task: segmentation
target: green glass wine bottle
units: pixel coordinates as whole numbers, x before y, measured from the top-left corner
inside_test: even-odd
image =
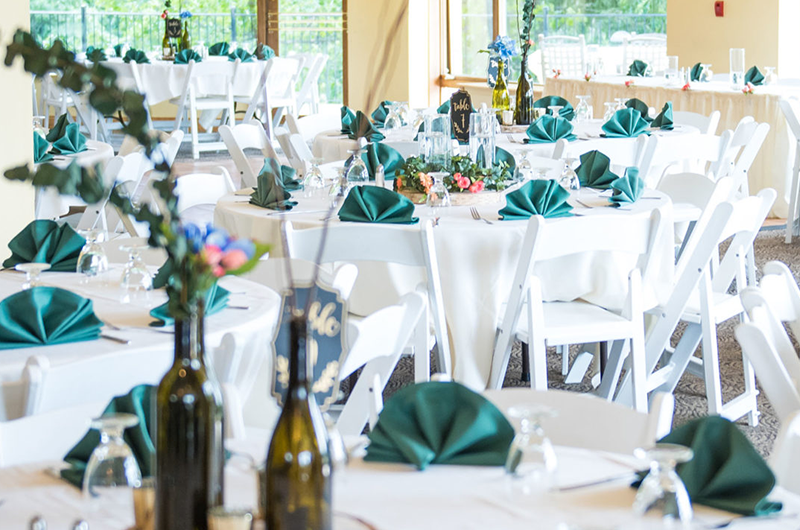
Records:
[[[172,57],[174,53],[171,41],[169,37],[167,26],[167,19],[165,22],[165,27],[164,36],[162,40],[162,54],[163,58],[167,58]]]
[[[266,463],[266,522],[268,530],[332,530],[332,471],[328,449],[328,440],[325,424],[310,385],[306,352],[307,324],[304,316],[293,316],[290,325],[290,364],[289,382],[282,412],[275,428],[269,447]]]
[[[528,70],[527,59],[527,53],[523,53],[521,65],[521,73],[517,84],[516,99],[514,118],[514,122],[519,125],[529,125],[533,120],[534,91],[531,82],[531,77]]]
[[[180,42],[180,51],[188,50],[192,48],[189,30],[189,25],[188,18],[183,20],[183,30]]]
[[[510,98],[505,77],[505,65],[502,59],[498,61],[498,70],[496,82],[492,94],[492,106],[497,113],[497,118],[500,123],[502,123],[502,111],[510,110]]]
[[[175,361],[160,383],[157,391],[156,420],[156,530],[207,530],[207,510],[223,504],[224,425],[221,393],[217,382],[205,366],[203,330],[203,302],[189,318],[175,320]]]

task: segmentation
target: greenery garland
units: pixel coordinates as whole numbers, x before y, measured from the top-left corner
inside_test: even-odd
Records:
[[[429,173],[438,171],[449,173],[442,181],[450,193],[477,193],[484,190],[501,191],[505,189],[513,176],[507,163],[502,161],[490,168],[482,168],[466,156],[454,156],[446,167],[429,164],[419,157],[409,157],[401,168],[397,170],[394,185],[395,191],[409,191],[426,194],[434,182]]]

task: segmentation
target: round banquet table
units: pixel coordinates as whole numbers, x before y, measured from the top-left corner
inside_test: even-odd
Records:
[[[446,319],[451,340],[454,379],[474,389],[484,389],[489,379],[496,328],[502,305],[507,299],[527,225],[525,221],[498,221],[497,211],[505,205],[502,199],[499,204],[477,206],[482,216],[493,221],[492,225],[472,219],[468,207],[452,207],[442,216],[433,232],[441,279]],[[542,281],[543,297],[548,301],[567,301],[581,299],[613,309],[621,308],[627,292],[627,273],[635,261],[634,257],[605,252],[576,254],[538,263],[535,270]],[[628,208],[616,209],[608,207],[607,196],[590,189],[583,189],[577,197],[587,208],[571,199],[577,216],[551,220],[573,224],[577,232],[595,216],[624,216],[632,222],[648,222],[654,208],[662,208],[666,224],[662,239],[657,242],[656,268],[652,283],[644,286],[646,308],[666,301],[671,291],[674,260],[672,232],[673,218],[671,201],[656,190],[645,190],[644,197]],[[279,255],[281,247],[280,227],[281,217],[290,220],[297,229],[321,226],[329,205],[328,198],[303,198],[301,192],[294,196],[299,205],[286,214],[250,205],[246,196],[234,195],[223,197],[215,209],[214,224],[225,228],[238,237],[251,238],[274,245],[273,257]],[[361,301],[376,293],[390,297],[412,290],[424,276],[397,264],[387,268],[389,276],[378,281],[372,277],[364,284],[359,280],[351,299],[351,312],[364,314],[379,307],[368,308],[368,303]],[[430,219],[429,208],[417,205],[415,216]],[[405,225],[406,230],[419,230],[419,225]],[[340,223],[335,216],[332,224]]]
[[[120,287],[121,265],[112,265],[108,273],[87,283],[77,273],[45,272],[41,275],[42,284],[72,291],[92,301],[94,310],[100,320],[122,329],[116,331],[106,324],[102,330],[103,334],[129,340],[131,344],[125,345],[102,338],[90,341],[4,350],[0,352],[0,381],[19,380],[28,357],[35,355],[47,357],[52,370],[67,364],[83,366],[95,384],[102,374],[102,390],[94,387],[91,400],[83,401],[77,395],[71,405],[89,402],[106,402],[114,396],[126,393],[135,385],[144,383],[157,384],[172,363],[174,350],[173,327],[151,328],[147,325],[154,320],[149,314],[149,310],[167,301],[164,289],[149,292],[148,300],[121,303],[122,291]],[[270,345],[280,306],[280,296],[266,287],[241,278],[224,277],[219,284],[231,292],[229,306],[239,306],[247,309],[228,308],[205,318],[205,343],[207,351],[219,345],[224,333],[234,333],[239,348],[245,352],[243,362],[251,368],[242,372],[249,374],[239,386],[244,396],[249,391],[262,361],[272,354]],[[0,273],[0,300],[20,291],[26,275],[10,270]],[[20,408],[22,396],[4,394],[0,399],[4,402],[3,413]],[[81,381],[75,381],[75,395],[80,393]]]
[[[558,465],[555,477],[555,489],[526,496],[510,492],[502,467],[433,465],[421,472],[408,465],[364,462],[361,457],[352,458],[346,470],[334,473],[333,504],[335,530],[414,530],[432,528],[443,530],[527,529],[560,530],[662,530],[666,527],[654,511],[643,518],[636,517],[631,510],[636,490],[630,487],[633,469],[641,469],[642,463],[626,455],[566,447],[555,447]],[[56,477],[64,462],[45,461],[0,470],[0,518],[8,528],[24,528],[35,514],[43,517],[51,528],[67,528],[76,520],[84,518],[92,528],[107,530],[128,530],[134,523],[131,501],[120,497],[91,511],[77,488]],[[230,508],[254,508],[257,504],[257,482],[249,461],[236,455],[228,461],[225,471],[225,505]],[[783,502],[783,510],[778,516],[755,519],[744,518],[733,526],[771,530],[797,529],[796,514],[800,508],[800,497],[777,486],[768,498]],[[227,448],[252,457],[258,464],[265,460],[268,436],[266,432],[250,433],[246,441],[227,440]],[[694,504],[694,528],[716,528],[741,516]],[[256,521],[254,529],[263,530],[264,524]],[[607,479],[605,483],[589,485]]]
[[[68,213],[70,206],[85,206],[84,202],[76,196],[61,196],[56,189],[51,187],[41,188],[36,187],[35,214],[37,219],[55,219]],[[88,168],[100,164],[104,166],[114,155],[113,147],[109,144],[93,140],[87,140],[86,144],[87,150],[73,155],[56,155],[50,163],[60,169],[64,169],[74,162],[79,166]]]

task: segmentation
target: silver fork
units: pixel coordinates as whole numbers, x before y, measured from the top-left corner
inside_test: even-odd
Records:
[[[488,224],[490,225],[494,224],[492,222],[482,217],[478,211],[476,207],[470,207],[470,212],[473,218],[474,219],[483,221]]]

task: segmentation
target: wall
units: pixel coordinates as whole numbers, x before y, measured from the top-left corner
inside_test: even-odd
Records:
[[[0,65],[0,101],[6,102],[3,106],[3,125],[0,130],[0,173],[12,167],[32,162],[32,136],[31,77],[22,71],[21,60],[18,58],[13,69]],[[7,242],[34,218],[34,191],[30,184],[11,182],[0,175],[0,257],[0,261],[8,256]],[[5,58],[5,49],[16,28],[29,28],[29,0],[14,0],[3,4],[3,16],[0,20],[0,42],[3,48],[1,55]]]

